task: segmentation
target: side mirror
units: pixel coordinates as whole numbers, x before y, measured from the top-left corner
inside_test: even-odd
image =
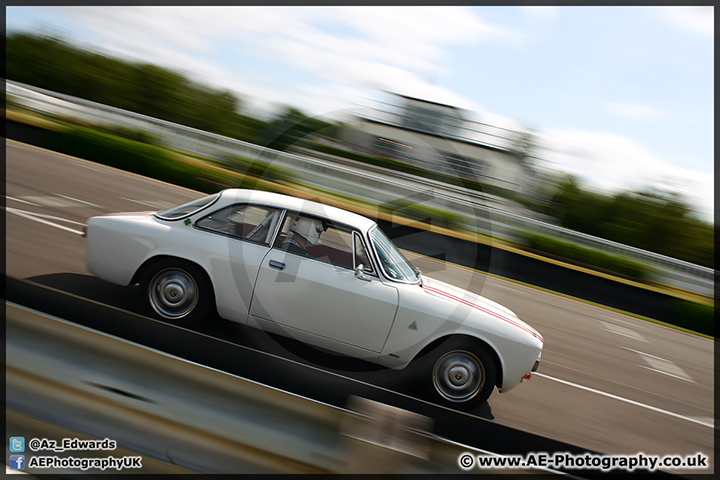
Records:
[[[364,273],[364,266],[363,264],[359,264],[355,269],[355,275],[358,279],[366,281],[371,281]]]

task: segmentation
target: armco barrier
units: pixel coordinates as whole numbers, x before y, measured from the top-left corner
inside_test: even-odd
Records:
[[[615,255],[619,255],[652,266],[657,276],[656,280],[710,296],[714,295],[714,269],[708,268],[577,232],[511,212],[497,204],[503,200],[445,183],[389,170],[378,170],[336,157],[331,161],[269,149],[265,147],[218,135],[79,98],[11,81],[5,81],[8,93],[30,108],[47,113],[83,119],[94,124],[113,124],[150,131],[169,146],[212,156],[231,154],[268,161],[290,169],[297,178],[309,184],[365,199],[380,205],[401,198],[413,198],[418,191],[431,193],[422,203],[459,214],[470,224],[471,229],[508,239],[515,239],[525,230],[543,234]],[[479,219],[478,210],[483,212]]]
[[[379,219],[380,226],[401,248],[429,256],[438,257],[442,260],[509,278],[654,319],[708,335],[714,335],[712,308],[702,305],[696,306],[688,302],[654,290],[626,284],[583,271],[575,270],[489,245],[477,243],[405,225],[397,225]],[[52,149],[57,136],[62,134],[37,127],[6,120],[7,137],[28,142],[32,144]]]
[[[355,399],[355,411],[337,408],[181,359],[12,303],[6,303],[6,404],[9,409],[100,439],[109,438],[125,449],[193,471],[211,474],[224,473],[463,473],[456,463],[463,453],[491,454],[439,439],[427,432],[432,425],[425,417],[362,399]],[[82,452],[94,457],[104,457],[113,452]]]

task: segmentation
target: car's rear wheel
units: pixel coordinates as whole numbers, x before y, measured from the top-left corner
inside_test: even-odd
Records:
[[[209,310],[211,291],[210,285],[203,271],[194,264],[179,260],[163,260],[153,265],[148,271],[145,282],[143,282],[143,290],[147,296],[151,315],[161,319],[186,326],[193,324],[207,315]]]
[[[463,410],[471,410],[485,403],[491,394],[495,385],[496,379],[495,365],[491,357],[483,347],[469,339],[461,338],[449,338],[433,350],[425,359],[422,375],[425,390],[429,393],[431,399],[442,405]]]

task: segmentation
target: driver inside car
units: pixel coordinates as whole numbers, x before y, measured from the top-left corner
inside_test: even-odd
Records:
[[[307,248],[315,244],[319,241],[321,233],[327,229],[323,222],[305,217],[296,217],[293,222],[290,228],[291,235],[282,242],[282,249],[293,253],[307,255]]]

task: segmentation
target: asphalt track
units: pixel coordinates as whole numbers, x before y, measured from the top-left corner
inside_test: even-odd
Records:
[[[545,335],[545,347],[539,372],[529,381],[504,394],[494,393],[487,404],[469,415],[500,425],[604,454],[692,455],[700,452],[710,457],[710,469],[683,473],[711,473],[714,469],[714,341],[654,324],[573,300],[428,258],[413,256],[412,260],[425,274],[467,288],[507,306]],[[112,212],[156,210],[200,196],[196,192],[9,140],[6,144],[6,272],[9,277],[26,280],[136,313],[141,309],[135,289],[111,285],[90,275],[84,267],[82,226],[89,216]],[[338,362],[293,344],[223,322],[201,327],[203,333],[269,352],[332,372],[393,390],[399,377],[393,373],[350,361]],[[465,413],[442,417],[443,423],[435,428],[447,432],[464,430]],[[404,394],[413,397],[412,387]]]

